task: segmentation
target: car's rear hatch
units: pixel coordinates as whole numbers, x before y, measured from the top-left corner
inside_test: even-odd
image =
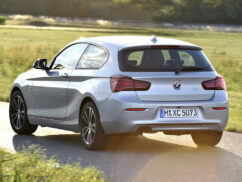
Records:
[[[144,48],[139,48],[126,50],[120,54],[119,59],[120,70],[123,71],[123,74],[137,80],[147,81],[151,83],[151,87],[145,91],[136,91],[139,98],[144,101],[197,101],[208,100],[212,98],[214,94],[214,90],[205,90],[202,86],[203,81],[214,79],[216,75],[208,60],[201,50],[195,49],[180,49],[176,48],[168,49],[166,46],[166,49],[160,48],[156,49]]]
[[[167,73],[161,73],[160,75],[156,74],[150,75],[146,73],[142,73],[142,75],[136,75],[129,74],[129,76],[137,80],[141,80],[151,82],[151,87],[146,91],[135,91],[141,100],[146,101],[195,101],[208,100],[212,98],[214,94],[214,90],[204,90],[201,83],[206,80],[214,79],[217,76],[212,72],[204,72],[190,73],[192,72],[181,73],[177,75],[171,72]],[[176,88],[177,80],[179,84],[181,84],[180,88]]]

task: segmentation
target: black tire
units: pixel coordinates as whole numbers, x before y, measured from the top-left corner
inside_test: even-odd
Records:
[[[102,126],[101,126],[99,113],[97,108],[93,102],[87,102],[83,107],[80,112],[80,125],[81,135],[82,141],[85,147],[89,150],[97,150],[101,149],[106,146],[105,145],[107,141],[107,137],[103,130]]]
[[[199,146],[213,146],[217,145],[220,141],[222,137],[223,133],[222,131],[201,131],[199,132],[195,132],[191,134],[192,138],[194,142],[195,143]]]
[[[27,115],[27,107],[23,96],[21,92],[19,91],[15,91],[12,95],[10,99],[9,110],[9,117],[11,126],[14,131],[18,134],[30,134],[34,133],[37,129],[38,125],[33,125],[29,123]]]

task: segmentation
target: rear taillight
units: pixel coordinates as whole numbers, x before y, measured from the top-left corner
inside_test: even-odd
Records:
[[[122,76],[112,76],[110,79],[110,83],[112,91],[112,92],[127,91],[145,91],[149,89],[151,85],[151,83],[146,81],[135,80],[130,77]]]
[[[215,78],[215,79],[202,82],[202,85],[205,90],[226,90],[226,85],[224,80],[222,76],[219,76]]]

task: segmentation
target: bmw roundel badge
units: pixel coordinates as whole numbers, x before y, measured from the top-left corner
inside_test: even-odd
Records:
[[[177,90],[181,88],[181,81],[177,80],[178,81],[174,81],[173,84],[174,89],[178,89]]]

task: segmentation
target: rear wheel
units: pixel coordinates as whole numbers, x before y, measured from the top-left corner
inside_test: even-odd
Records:
[[[199,146],[213,146],[217,145],[220,141],[222,137],[223,132],[221,131],[202,131],[200,132],[195,132],[191,134],[193,141]]]
[[[19,134],[30,134],[34,133],[37,129],[37,127],[39,126],[30,124],[27,117],[27,109],[22,93],[19,91],[15,91],[12,95],[11,97],[9,109],[9,115],[11,126],[14,131]]]
[[[99,113],[97,108],[93,102],[87,102],[82,109],[80,115],[80,120],[81,136],[83,143],[87,149],[92,150],[97,150],[103,148],[106,143],[106,136],[101,125],[100,120]]]

